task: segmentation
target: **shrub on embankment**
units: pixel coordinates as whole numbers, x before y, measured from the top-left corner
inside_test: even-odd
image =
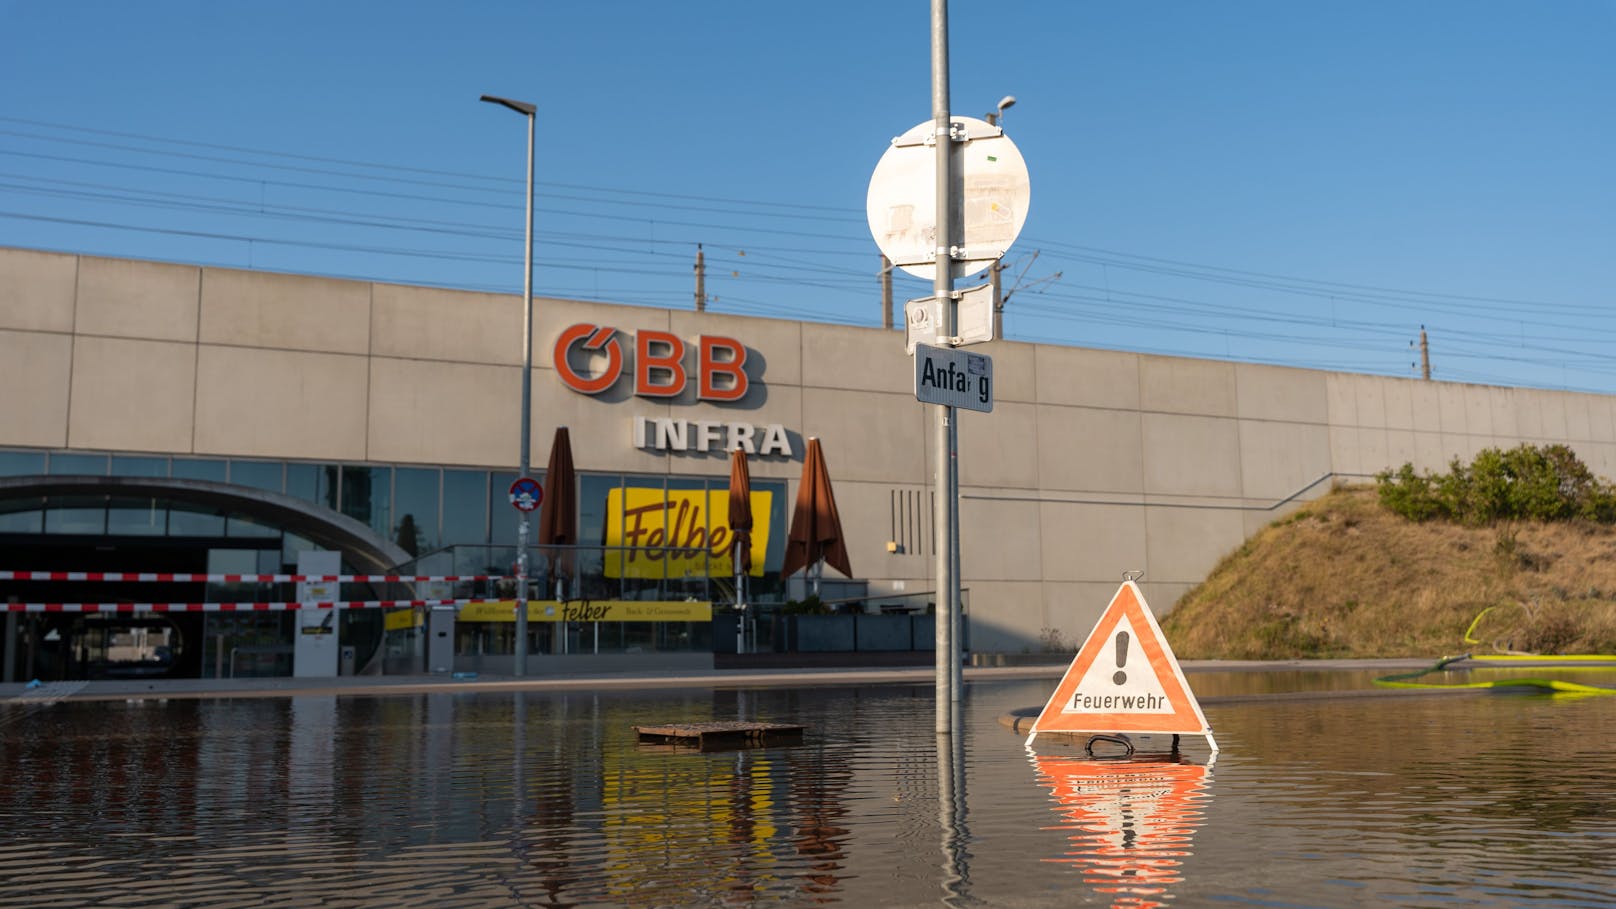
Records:
[[[1447,475],[1416,474],[1411,465],[1379,475],[1376,486],[1339,489],[1268,526],[1224,559],[1202,584],[1184,596],[1161,624],[1181,659],[1250,659],[1436,657],[1468,652],[1616,653],[1616,490],[1595,478],[1565,446],[1523,447],[1481,452],[1468,466],[1454,460]]]

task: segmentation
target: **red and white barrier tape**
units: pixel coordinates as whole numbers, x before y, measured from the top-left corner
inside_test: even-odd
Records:
[[[464,582],[498,581],[506,577],[495,575],[443,576],[403,575],[306,575],[284,574],[207,574],[185,573],[20,571],[0,571],[0,580],[39,581],[232,583],[294,583],[298,582],[373,583]]]
[[[501,601],[485,599],[443,599],[439,600],[391,600],[312,602],[261,602],[135,603],[0,603],[0,612],[55,613],[206,612],[236,612],[281,611],[307,609],[382,609],[457,605]]]

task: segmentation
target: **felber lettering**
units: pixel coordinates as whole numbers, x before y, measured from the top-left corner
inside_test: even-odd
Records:
[[[623,535],[627,562],[632,563],[643,557],[655,561],[667,559],[691,559],[710,550],[720,551],[729,541],[729,530],[724,527],[715,528],[710,535],[703,517],[703,509],[686,498],[674,503],[659,502],[624,509],[625,529]],[[661,512],[660,522],[653,516]]]
[[[577,603],[565,603],[561,605],[561,620],[569,622],[581,621],[585,622],[600,621],[606,618],[610,607],[606,605],[594,605],[585,601]]]

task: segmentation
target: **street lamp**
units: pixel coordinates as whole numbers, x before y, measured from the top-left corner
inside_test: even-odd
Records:
[[[1015,105],[1017,99],[1012,95],[1006,95],[998,103],[996,107],[996,111],[985,115],[985,119],[990,125],[1002,127],[1002,118],[1005,110]]]
[[[527,478],[530,468],[531,369],[532,351],[532,317],[534,142],[536,108],[533,104],[490,95],[482,95],[479,100],[500,105],[524,115],[528,123],[524,260],[524,295],[522,347],[519,478]],[[514,676],[524,677],[527,652],[528,552],[529,519],[527,511],[519,510],[517,577],[517,602],[515,618]]]

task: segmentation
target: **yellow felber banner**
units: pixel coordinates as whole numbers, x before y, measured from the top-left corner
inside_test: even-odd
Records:
[[[711,622],[713,605],[709,602],[675,601],[576,601],[561,603],[553,601],[528,601],[528,618],[530,622],[559,622],[568,621],[613,622],[676,621],[693,622]],[[456,619],[461,622],[514,622],[516,601],[512,600],[468,603],[462,607]]]
[[[604,574],[611,578],[642,578],[733,577],[735,572],[730,550],[731,533],[728,523],[728,490],[671,490],[627,488],[608,491]],[[762,577],[768,549],[772,492],[755,490],[750,494],[754,521],[751,542],[751,576]]]

